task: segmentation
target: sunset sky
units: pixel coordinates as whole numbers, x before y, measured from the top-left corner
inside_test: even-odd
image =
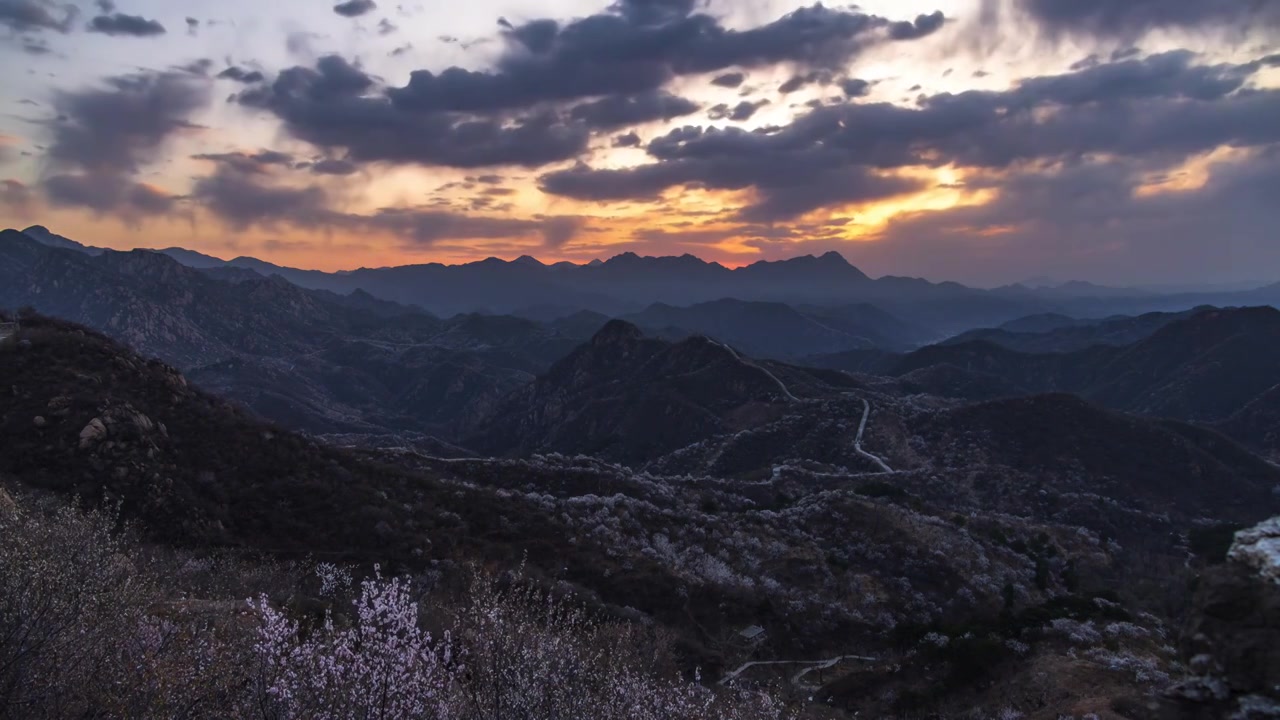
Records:
[[[81,242],[115,248],[180,246],[223,257],[250,255],[281,264],[325,270],[532,255],[546,261],[689,253],[732,266],[836,249],[871,275],[907,275],[991,285],[1041,276],[1129,284],[1280,281],[1280,0],[867,0],[856,8],[775,0],[470,0],[466,2],[367,0],[98,0],[0,0],[0,226],[42,225]]]

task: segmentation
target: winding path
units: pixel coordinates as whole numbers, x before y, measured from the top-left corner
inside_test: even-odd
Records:
[[[824,660],[818,660],[806,661],[802,660],[768,661],[752,661],[745,664],[721,678],[720,684],[725,685],[735,680],[743,673],[752,667],[763,666],[796,665],[810,665],[791,678],[792,683],[798,683],[804,676],[813,671],[828,669],[848,660],[854,660],[866,662],[878,662],[877,658],[854,655],[844,655]]]
[[[858,454],[878,465],[884,473],[893,473],[892,468],[881,458],[863,449],[862,442],[869,416],[871,408],[869,401],[864,398],[864,413],[862,417],[855,442],[855,449]]]
[[[737,360],[747,366],[758,370],[774,382],[776,383],[786,399],[792,402],[800,402],[799,398],[792,394],[785,384],[767,369],[741,356],[732,348],[726,344],[708,337],[707,339],[714,344],[719,346],[726,350]]]

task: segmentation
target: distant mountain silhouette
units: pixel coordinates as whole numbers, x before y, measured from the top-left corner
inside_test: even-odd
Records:
[[[1280,304],[1280,284],[1250,291],[1165,294],[1079,282],[1040,288],[1010,286],[989,291],[969,288],[954,282],[932,283],[922,279],[888,276],[872,279],[834,252],[779,261],[763,261],[732,269],[688,255],[677,257],[642,257],[631,252],[581,265],[565,262],[548,264],[526,255],[510,262],[494,258],[453,266],[436,263],[327,273],[284,267],[247,256],[225,260],[178,247],[160,251],[189,266],[209,272],[228,267],[252,271],[264,276],[278,275],[301,287],[347,295],[358,289],[380,299],[416,306],[443,317],[462,313],[517,314],[546,322],[584,310],[615,317],[638,313],[656,303],[682,307],[730,298],[746,302],[786,303],[810,315],[805,306],[835,307],[869,304],[918,329],[924,336],[911,343],[935,342],[978,327],[995,327],[1027,316],[1048,313],[1080,318],[1182,311],[1201,305],[1229,306]],[[61,246],[92,252],[101,252],[61,237]],[[42,228],[33,228],[35,234],[57,238]]]
[[[974,399],[972,388],[985,386],[1004,396],[1051,392],[1070,392],[1118,410],[1206,423],[1220,422],[1237,413],[1280,382],[1280,311],[1270,307],[1223,309],[1203,309],[1169,322],[1141,341],[1120,348],[1100,345],[1069,353],[1023,353],[983,340],[927,347],[906,356],[892,366],[888,373],[918,384],[923,392]],[[1169,318],[1138,318],[1134,327],[1163,322]],[[925,369],[950,368],[946,373],[923,375]]]
[[[1007,323],[996,329],[978,329],[961,334],[943,343],[953,345],[976,341],[989,342],[1009,349],[1031,353],[1073,352],[1096,345],[1123,346],[1145,339],[1170,323],[1189,317],[1204,308],[1177,313],[1150,313],[1136,317],[1123,316],[1096,320],[1079,320],[1052,314],[1027,317]]]
[[[872,306],[867,305],[834,309],[818,308],[799,309],[783,304],[726,299],[687,307],[656,304],[639,313],[622,317],[652,333],[675,339],[696,335],[706,335],[731,345],[754,357],[782,359],[793,359],[809,355],[875,348],[901,349],[914,347],[920,333],[915,328]]]

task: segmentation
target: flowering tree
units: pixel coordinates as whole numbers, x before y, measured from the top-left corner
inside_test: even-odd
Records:
[[[355,618],[353,627],[338,629],[331,613],[327,613],[322,627],[308,634],[262,597],[249,603],[261,618],[255,650],[261,665],[259,684],[263,714],[271,718],[313,718],[317,720],[366,720],[404,718],[453,718],[449,703],[455,692],[457,670],[449,637],[437,642],[418,626],[418,605],[410,597],[410,582],[401,578],[383,580],[380,575],[362,582],[360,595],[354,603]]]

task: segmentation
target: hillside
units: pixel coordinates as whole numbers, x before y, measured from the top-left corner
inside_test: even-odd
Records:
[[[1119,347],[1133,344],[1149,337],[1171,323],[1190,317],[1208,308],[1197,309],[1180,313],[1150,313],[1134,317],[1118,317],[1099,320],[1078,320],[1055,315],[1032,316],[1004,324],[1000,328],[972,330],[945,341],[947,345],[975,342],[986,342],[1020,352],[1038,354],[1075,352],[1099,345]]]
[[[463,443],[484,452],[526,454],[536,452],[584,453],[616,461],[633,462],[652,458],[708,437],[745,428],[777,416],[801,397],[830,392],[824,381],[802,371],[791,383],[785,382],[767,366],[748,359],[726,345],[697,335],[674,343],[644,336],[637,326],[615,320],[528,387],[504,402],[484,424],[486,430]]]

